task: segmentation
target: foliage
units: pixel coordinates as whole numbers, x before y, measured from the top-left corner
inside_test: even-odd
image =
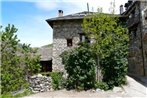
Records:
[[[61,76],[64,75],[60,72],[51,72],[50,75],[52,78],[52,85],[54,90],[58,90],[63,88],[64,86],[64,81],[65,81],[63,77]]]
[[[40,74],[44,76],[50,76],[52,72],[40,72],[37,74]]]
[[[31,94],[33,94],[33,93],[30,89],[26,89],[21,93],[19,93],[15,95],[13,96],[17,98],[20,97],[27,96]]]
[[[106,59],[102,59],[101,61],[102,69],[103,76],[104,74],[103,81],[106,82],[108,84],[110,89],[111,89],[115,86],[121,86],[122,84],[126,84],[126,77],[125,77],[127,73],[127,59],[124,57],[122,56],[124,56],[123,53],[119,53],[122,52],[118,49],[116,50],[114,50],[110,56],[105,58]]]
[[[109,88],[107,83],[103,82],[96,82],[95,85],[96,90],[98,88],[104,90],[108,90]]]
[[[6,94],[4,94],[0,95],[0,98],[17,98],[12,95],[13,94],[8,93]]]
[[[22,53],[21,60],[21,65],[25,66],[24,67],[24,71],[25,73],[29,78],[29,76],[37,73],[40,72],[41,67],[39,63],[40,59],[40,56],[36,54],[37,50],[38,49],[31,48],[30,45],[24,44],[22,44],[21,48],[20,46],[18,51],[20,52],[21,55]]]
[[[1,86],[2,94],[11,92],[20,90],[25,88],[29,86],[28,85],[26,79],[26,75],[29,75],[25,72],[28,72],[33,73],[38,71],[39,70],[38,61],[38,56],[31,55],[31,51],[32,52],[30,47],[24,44],[21,48],[19,42],[19,41],[16,34],[17,30],[14,26],[15,25],[8,25],[5,29],[5,31],[0,30],[1,35],[2,33],[1,41],[2,39],[1,48],[1,67]]]
[[[95,62],[94,58],[91,57],[93,57],[93,53],[88,48],[82,47],[78,47],[80,48],[76,48],[72,50],[63,52],[63,54],[61,55],[63,62],[65,66],[65,69],[68,75],[67,78],[66,85],[67,89],[78,89],[76,90],[90,89],[94,87],[95,81]]]
[[[52,86],[54,90],[59,90],[63,88],[64,88],[65,80],[63,77],[63,73],[59,72],[40,72],[42,73],[38,73],[46,76],[50,76],[52,79]]]
[[[50,44],[42,46],[43,47],[46,48],[44,47],[50,48],[48,47],[53,47],[53,44]]]
[[[85,33],[86,33],[88,37],[94,40],[91,46],[92,46],[91,48],[94,53],[96,53],[98,61],[97,62],[98,68],[99,66],[102,71],[103,77],[103,81],[108,84],[109,88],[113,88],[113,86],[120,86],[120,85],[125,83],[125,76],[127,72],[127,62],[128,40],[127,29],[122,25],[123,23],[119,21],[118,17],[116,15],[112,14],[111,15],[109,14],[97,13],[95,14],[94,14],[85,18],[83,24],[83,29]]]
[[[28,89],[27,88],[24,92],[14,95],[10,93],[6,93],[1,95],[0,98],[16,98],[26,96],[32,94],[32,92]]]

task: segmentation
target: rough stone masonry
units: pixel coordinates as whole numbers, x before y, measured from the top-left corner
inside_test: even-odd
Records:
[[[31,76],[29,80],[30,88],[33,93],[43,92],[52,90],[52,83],[51,83],[52,81],[51,77],[43,76],[40,74],[32,76]]]

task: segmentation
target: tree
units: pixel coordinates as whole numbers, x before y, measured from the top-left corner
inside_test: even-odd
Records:
[[[114,15],[115,14],[111,14],[95,13],[97,14],[90,15],[86,17],[85,18],[83,22],[83,30],[90,39],[93,40],[91,45],[91,49],[94,51],[97,56],[97,73],[98,81],[102,80],[101,68],[100,63],[101,60],[107,58],[107,57],[111,57],[113,52],[117,51],[118,54],[120,53],[124,53],[123,59],[124,57],[125,59],[127,55],[127,48],[128,36],[126,32],[127,29],[122,26],[121,24],[122,24],[119,20],[118,16]],[[119,49],[120,52],[118,52]],[[118,58],[121,59],[123,58]],[[110,66],[112,65],[107,65]],[[117,62],[116,60],[115,62]],[[124,64],[123,66],[125,66]]]
[[[17,32],[17,30],[14,26],[13,24],[12,28],[9,24],[8,27],[5,28],[5,32],[1,31],[2,35],[1,52],[2,59],[1,60],[2,64],[1,69],[1,81],[2,89],[2,93],[6,93],[6,92],[18,90],[18,88],[20,88],[24,86],[25,85],[21,85],[26,83],[25,82],[23,75],[24,74],[22,69],[20,67],[22,66],[19,66],[20,61],[20,57],[16,55],[17,47],[17,45],[19,41],[17,38],[17,36],[13,34]]]
[[[5,29],[5,31],[3,31],[1,27],[1,31],[0,29],[2,43],[1,44],[1,84],[2,94],[11,92],[19,90],[27,87],[26,74],[26,72],[30,72],[33,73],[37,71],[39,71],[40,67],[38,66],[39,60],[37,55],[37,57],[33,55],[28,55],[33,53],[31,51],[32,49],[30,47],[24,44],[24,45],[19,44],[19,41],[16,34],[17,30],[13,24],[11,27],[10,23]]]

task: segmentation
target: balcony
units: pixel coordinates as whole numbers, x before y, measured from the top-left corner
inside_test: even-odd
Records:
[[[134,26],[139,23],[140,20],[139,17],[140,19],[139,15],[136,15],[136,16],[129,18],[128,17],[127,24],[128,29],[129,28]]]

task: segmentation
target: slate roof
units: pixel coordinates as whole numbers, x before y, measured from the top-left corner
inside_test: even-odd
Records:
[[[41,57],[40,61],[45,61],[52,60],[52,47],[43,47],[39,48],[37,53],[40,55],[41,55]]]
[[[128,9],[121,15],[127,15],[128,14],[131,9],[132,11],[132,8],[135,7],[135,4],[140,1],[135,0],[133,1],[132,2],[129,6]],[[127,3],[129,2],[125,3],[125,6],[129,4]]]
[[[96,12],[92,12],[85,11],[77,13],[64,16],[52,18],[46,20],[48,24],[52,27],[53,27],[53,23],[54,21],[65,20],[74,20],[83,19],[84,17],[85,16],[89,14],[95,13]]]
[[[84,12],[74,13],[76,14],[71,14],[59,17],[51,18],[46,20],[48,24],[52,27],[53,27],[53,22],[55,21],[68,20],[79,20],[84,18],[85,16],[95,14],[93,13],[97,13],[98,12],[94,12],[82,11]],[[121,15],[117,14],[115,14],[115,16],[119,17],[123,17]],[[111,15],[112,14],[104,13],[105,14]]]

